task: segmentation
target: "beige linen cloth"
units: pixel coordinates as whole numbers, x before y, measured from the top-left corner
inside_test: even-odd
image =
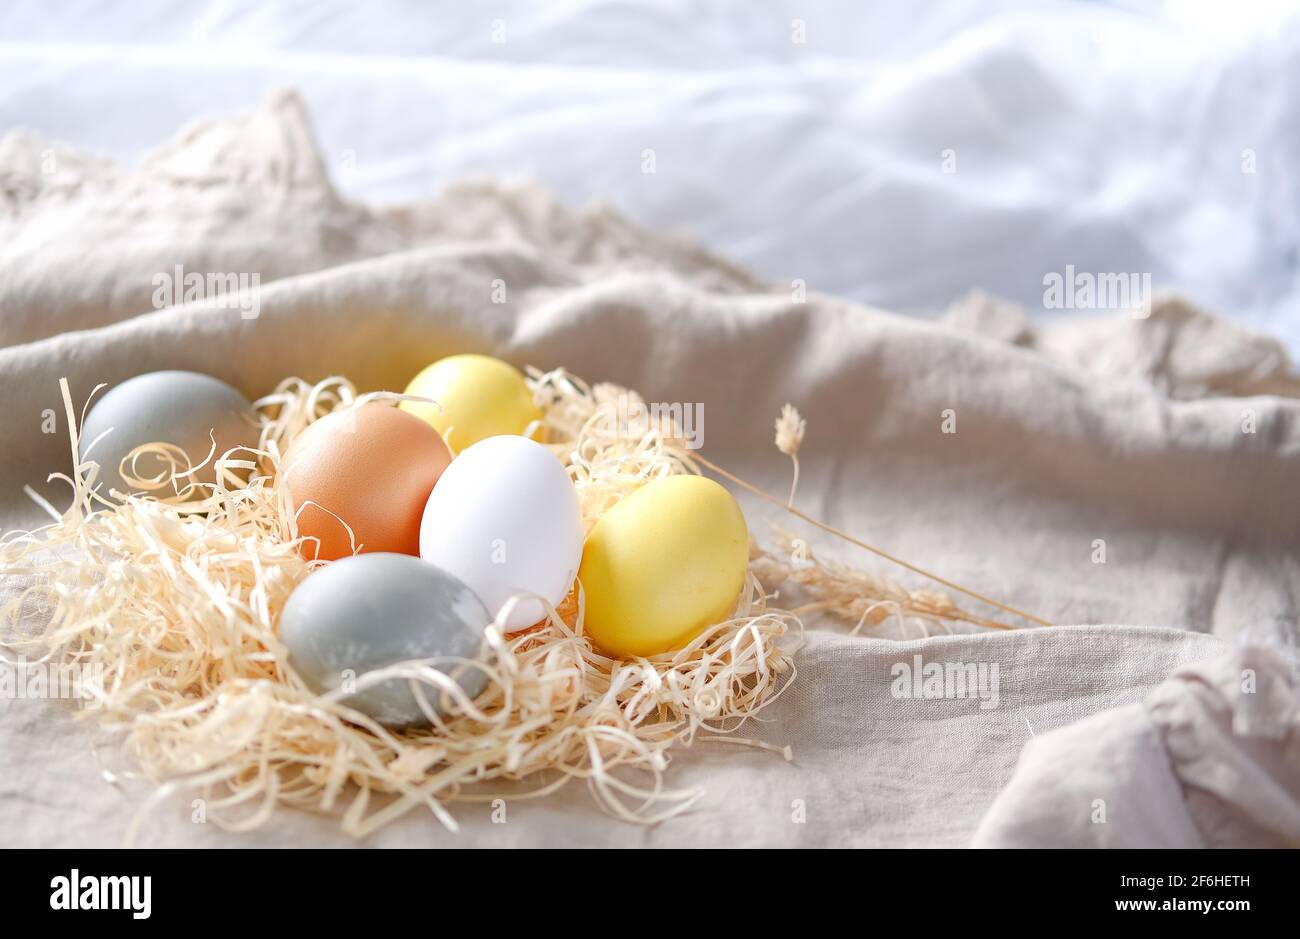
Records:
[[[67,429],[42,433],[43,411],[63,415],[57,381],[67,375],[79,401],[97,384],[167,367],[208,371],[257,398],[286,376],[347,375],[363,389],[400,389],[419,368],[449,352],[476,351],[636,387],[651,401],[702,403],[705,453],[774,493],[789,488],[789,462],[772,447],[772,419],[787,400],[809,418],[798,504],[805,510],[967,585],[1069,626],[921,637],[892,623],[866,637],[835,621],[811,620],[796,683],[749,734],[793,749],[792,763],[766,752],[706,743],[676,753],[666,784],[707,790],[690,813],[648,829],[602,816],[580,783],[538,801],[511,800],[504,825],[484,805],[455,805],[459,835],[416,813],[368,839],[370,846],[729,845],[1299,844],[1300,739],[1290,653],[1300,606],[1300,519],[1295,496],[1300,454],[1300,384],[1280,347],[1166,297],[1147,320],[1106,317],[1036,327],[995,300],[974,294],[935,325],[758,280],[678,238],[643,233],[604,208],[571,212],[531,185],[459,183],[429,202],[379,209],[348,203],[334,192],[297,97],[281,93],[249,117],[200,123],[129,170],[15,130],[0,138],[0,382],[0,526],[40,524],[24,484],[60,501],[45,475],[68,467]],[[0,701],[0,844],[117,845],[149,788],[101,774],[126,769],[113,737],[72,716],[66,702]],[[184,797],[164,801],[147,816],[142,845],[351,845],[332,819],[288,811],[249,835],[195,822]],[[202,302],[152,312],[153,277],[182,264],[185,270],[260,273],[259,316]],[[921,661],[998,666],[995,698],[900,696],[894,665]],[[742,500],[760,541],[776,521],[824,553],[892,577],[900,572],[819,536],[762,502]],[[1247,669],[1260,677],[1249,699],[1236,690]]]

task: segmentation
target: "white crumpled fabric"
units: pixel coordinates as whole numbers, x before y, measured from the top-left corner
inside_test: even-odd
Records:
[[[606,209],[571,211],[530,185],[456,184],[428,202],[377,209],[343,200],[331,186],[296,95],[278,95],[254,115],[194,126],[131,170],[62,150],[53,175],[39,171],[48,142],[21,132],[0,138],[0,369],[6,418],[0,426],[0,526],[40,523],[24,484],[60,503],[45,475],[68,467],[66,432],[42,434],[43,410],[61,411],[57,380],[66,375],[78,400],[96,385],[158,368],[202,369],[258,397],[286,376],[348,375],[363,389],[400,388],[418,368],[449,352],[475,350],[638,388],[649,400],[703,403],[705,449],[712,459],[774,492],[788,487],[789,462],[772,448],[772,418],[787,400],[808,417],[799,502],[804,509],[907,558],[1057,622],[1089,625],[917,638],[889,625],[873,637],[851,636],[844,624],[812,620],[796,683],[748,734],[794,749],[790,764],[769,753],[703,743],[677,753],[666,783],[707,790],[690,814],[647,829],[602,817],[579,785],[542,800],[510,802],[507,824],[492,824],[487,806],[457,805],[458,836],[415,814],[371,837],[371,845],[968,845],[991,805],[1015,816],[1013,775],[1024,744],[1080,722],[1129,714],[1175,671],[1229,655],[1240,633],[1295,637],[1300,577],[1300,522],[1293,495],[1300,448],[1300,403],[1284,394],[1291,367],[1268,342],[1239,344],[1220,370],[1208,345],[1167,357],[1132,351],[1214,333],[1216,320],[1175,298],[1158,301],[1149,321],[1097,321],[1074,338],[1050,325],[1006,334],[929,324],[812,292],[804,302],[680,240],[640,231]],[[113,741],[58,702],[0,700],[0,840],[12,845],[118,844],[148,789],[133,781],[105,782],[100,768],[124,769]],[[1243,752],[1192,731],[1116,745],[1164,749],[1189,769],[1178,785],[1154,776],[1133,780],[1160,803],[1184,800],[1200,833],[1256,804],[1252,782],[1227,770],[1206,784],[1214,799],[1192,799],[1203,762]],[[346,844],[334,820],[286,811],[257,833],[233,834],[194,821],[182,797],[159,805],[140,833],[144,845]],[[151,312],[152,277],[181,263],[187,269],[261,273],[258,318],[200,303]],[[899,697],[893,679],[896,664],[927,663],[998,666],[996,707],[971,698]],[[817,550],[895,577],[899,573],[818,536],[766,505],[743,499],[755,535],[765,540],[772,520],[809,539]],[[1285,812],[1270,812],[1280,827],[1233,828],[1252,844],[1292,841]],[[1162,843],[1175,839],[1154,814],[1132,821],[1131,837]],[[1288,780],[1297,774],[1296,749],[1274,742],[1268,766]],[[1059,772],[1086,775],[1089,767],[1066,748]],[[508,285],[508,303],[491,302],[496,280]],[[1193,708],[1178,726],[1209,728]],[[958,432],[941,432],[950,412]],[[1190,396],[1197,382],[1214,396]]]
[[[893,310],[934,315],[973,286],[1013,299],[1044,319],[1042,276],[1072,262],[1079,271],[1148,272],[1156,289],[1175,289],[1285,343],[1300,357],[1300,170],[1296,86],[1300,68],[1300,13],[1292,2],[1218,3],[1207,0],[925,0],[791,0],[629,3],[624,0],[507,0],[421,9],[405,0],[318,4],[308,16],[293,2],[228,0],[199,7],[170,0],[139,0],[110,7],[63,0],[27,0],[0,8],[0,127],[26,125],[128,163],[194,118],[239,110],[274,86],[296,87],[313,109],[325,159],[342,193],[371,202],[410,201],[467,174],[538,178],[567,205],[601,199],[644,228],[677,230],[775,283],[802,279],[813,289]],[[655,155],[655,173],[642,172],[647,150]]]
[[[1139,703],[1104,712],[1031,741],[1023,750],[1017,772],[983,819],[973,841],[977,847],[1300,847],[1300,691],[1290,662],[1273,650],[1252,647],[1180,669]]]

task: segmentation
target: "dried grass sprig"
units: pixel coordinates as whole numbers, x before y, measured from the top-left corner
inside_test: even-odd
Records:
[[[779,451],[790,457],[793,465],[791,487],[786,506],[793,507],[799,479],[799,469],[798,450],[802,443],[806,428],[806,422],[791,404],[786,403],[775,422],[775,444]]]
[[[914,626],[921,637],[932,634],[932,629],[952,633],[951,622],[963,622],[989,629],[1010,629],[1014,627],[958,608],[948,595],[937,591],[906,588],[898,583],[835,561],[818,557],[806,542],[783,530],[776,529],[777,551],[751,545],[751,570],[768,589],[774,591],[787,584],[797,584],[812,601],[789,610],[796,615],[824,612],[853,624],[850,635],[892,621],[897,623],[899,635],[905,637]]]
[[[695,462],[757,497],[777,505],[794,516],[823,531],[948,588],[1040,626],[1049,627],[1053,625],[1050,621],[1021,610],[943,577],[862,540],[840,529],[818,520],[730,472],[697,453]],[[950,618],[962,619],[992,628],[1010,629],[1015,627],[989,620],[973,618],[969,613]],[[942,598],[943,594],[932,594]]]

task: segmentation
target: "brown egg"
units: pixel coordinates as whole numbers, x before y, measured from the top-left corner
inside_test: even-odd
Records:
[[[310,559],[334,560],[354,553],[347,527],[351,527],[358,553],[389,552],[418,555],[422,514],[433,486],[451,460],[450,451],[438,433],[428,423],[407,413],[378,402],[356,409],[329,415],[308,426],[289,447],[284,459],[284,479],[295,511],[300,535],[319,540],[319,553],[315,541],[304,541],[301,552]]]

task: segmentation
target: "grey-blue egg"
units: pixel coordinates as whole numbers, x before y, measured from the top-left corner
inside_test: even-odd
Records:
[[[439,567],[413,556],[383,552],[362,554],[337,560],[308,575],[293,591],[280,614],[280,637],[289,654],[290,663],[311,689],[318,693],[347,688],[369,671],[412,660],[448,657],[473,660],[479,656],[484,631],[491,619],[481,600],[463,583]],[[429,724],[407,678],[394,678],[346,697],[346,704],[393,728]],[[488,679],[482,669],[463,663],[432,663],[455,680],[471,699],[482,692]],[[439,715],[445,714],[440,691],[431,683],[419,683],[424,698]]]
[[[101,466],[97,478],[100,494],[107,497],[110,488],[122,491],[147,491],[164,497],[187,485],[184,479],[154,490],[128,486],[118,471],[123,459],[142,444],[161,442],[180,446],[193,465],[204,461],[212,448],[212,437],[216,442],[215,459],[234,447],[257,447],[259,436],[257,418],[248,400],[236,389],[214,377],[190,371],[169,370],[142,374],[109,388],[92,407],[81,428],[79,444],[82,461],[92,460]],[[135,461],[133,476],[150,479],[168,471],[169,465],[159,457],[141,456]],[[213,482],[216,470],[211,462],[194,476],[196,482]]]

